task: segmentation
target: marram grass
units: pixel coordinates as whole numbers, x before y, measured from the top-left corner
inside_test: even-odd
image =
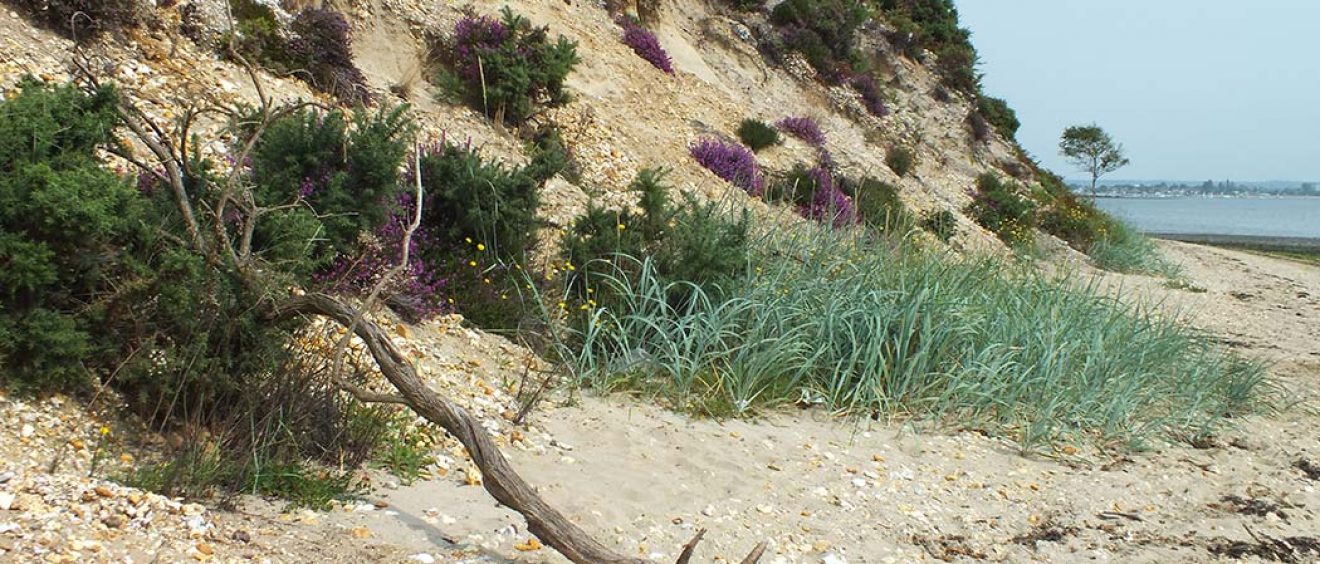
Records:
[[[894,248],[858,234],[814,228],[795,236],[776,235],[760,243],[742,287],[725,289],[719,301],[697,290],[693,301],[677,307],[649,263],[641,260],[640,275],[605,279],[623,295],[623,304],[592,310],[562,352],[581,385],[607,391],[626,389],[653,394],[677,408],[718,416],[734,416],[790,404],[814,403],[839,413],[925,421],[985,429],[1018,440],[1026,450],[1067,437],[1138,446],[1154,438],[1193,438],[1210,433],[1229,419],[1263,406],[1264,367],[1220,349],[1212,339],[1169,315],[1112,300],[1080,280],[1052,280],[993,259],[953,259],[906,247]]]

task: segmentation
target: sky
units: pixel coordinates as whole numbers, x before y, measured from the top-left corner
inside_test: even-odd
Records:
[[[1072,180],[1084,177],[1057,152],[1060,133],[1069,125],[1097,123],[1123,144],[1132,163],[1105,179],[1218,180],[1320,180],[1320,47],[1316,42],[1320,0],[1106,0],[955,0],[963,25],[972,31],[972,40],[981,57],[985,93],[1008,100],[1022,123],[1017,137],[1024,147],[1047,167]]]

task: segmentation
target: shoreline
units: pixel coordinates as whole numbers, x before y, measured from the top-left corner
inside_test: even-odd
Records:
[[[1149,232],[1145,234],[1153,238],[1189,243],[1267,251],[1301,252],[1308,254],[1320,254],[1320,238],[1284,236],[1269,236],[1218,234],[1176,233]]]

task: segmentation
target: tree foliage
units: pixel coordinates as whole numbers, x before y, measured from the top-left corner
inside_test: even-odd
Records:
[[[1110,135],[1096,124],[1068,127],[1062,134],[1059,147],[1060,153],[1082,172],[1089,174],[1091,178],[1091,190],[1094,194],[1099,177],[1124,167],[1130,163],[1121,144],[1117,143]]]

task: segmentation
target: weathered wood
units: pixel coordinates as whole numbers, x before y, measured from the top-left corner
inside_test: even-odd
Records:
[[[572,561],[579,563],[640,563],[648,561],[619,554],[599,542],[543,500],[536,491],[515,472],[486,431],[467,411],[431,390],[418,375],[411,363],[378,325],[362,316],[360,311],[328,295],[312,293],[291,298],[274,308],[270,317],[278,319],[301,315],[323,316],[351,329],[366,345],[385,378],[398,390],[400,396],[382,396],[394,400],[398,397],[416,413],[443,428],[463,444],[482,473],[484,487],[499,503],[521,514],[527,522],[528,531]],[[687,564],[705,532],[703,528],[684,548],[676,563]],[[762,542],[743,560],[743,564],[755,564],[765,552],[766,544]]]
[[[647,561],[621,555],[600,543],[543,500],[511,467],[489,435],[466,410],[432,391],[417,374],[409,360],[397,349],[379,326],[367,320],[354,323],[358,313],[355,309],[332,297],[322,294],[308,294],[292,298],[279,306],[274,313],[274,317],[286,317],[300,314],[325,316],[347,327],[352,326],[355,334],[364,341],[386,379],[399,391],[409,407],[428,420],[439,425],[459,440],[466,448],[483,475],[483,486],[499,503],[519,513],[526,519],[528,531],[572,561],[580,563],[639,563]]]

